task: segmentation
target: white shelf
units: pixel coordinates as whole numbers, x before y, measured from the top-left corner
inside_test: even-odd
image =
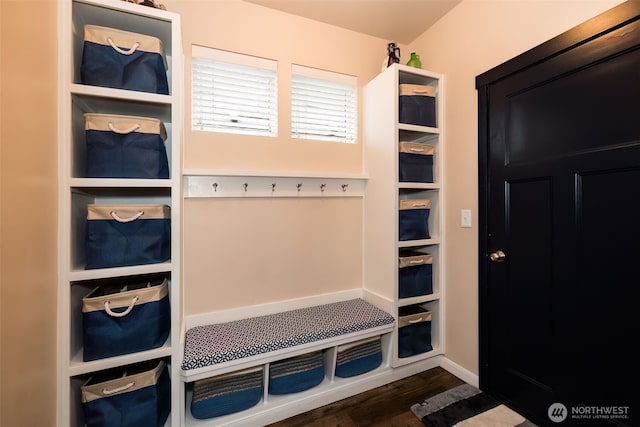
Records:
[[[72,84],[70,88],[70,92],[75,95],[81,95],[89,97],[102,98],[105,104],[109,102],[110,99],[116,101],[133,101],[137,103],[142,103],[161,104],[169,106],[176,102],[172,95],[167,95],[136,91],[118,89],[80,84]]]
[[[165,425],[179,426],[181,413],[179,378],[181,308],[181,208],[182,204],[181,157],[183,94],[183,63],[180,15],[171,12],[117,0],[63,0],[58,2],[59,102],[59,225],[58,336],[57,427],[80,427],[85,425],[79,387],[94,373],[148,360],[163,359],[167,361],[171,378],[171,403],[173,410]],[[160,348],[91,361],[83,362],[82,298],[103,280],[113,281],[137,276],[148,277],[158,275],[169,278],[169,293],[171,312],[171,327],[168,340]],[[171,260],[161,263],[85,270],[84,237],[88,203],[165,204],[171,206]],[[170,179],[119,179],[86,177],[86,154],[85,113],[131,115],[157,118],[164,123],[167,133],[165,144],[169,163]],[[89,24],[149,35],[161,39],[166,57],[169,95],[85,85],[81,83],[80,72],[84,43],[84,26]]]
[[[399,248],[407,248],[421,246],[439,245],[441,243],[440,239],[436,238],[429,239],[412,240],[402,241],[398,241],[397,246]]]
[[[398,182],[398,189],[400,190],[404,189],[411,190],[438,190],[442,187],[437,183],[416,183],[402,182]]]
[[[342,173],[320,172],[298,171],[286,171],[280,170],[276,171],[260,170],[241,170],[219,169],[204,169],[186,168],[183,172],[184,177],[197,176],[215,176],[238,177],[253,177],[276,178],[308,178],[331,179],[343,179],[366,180],[369,176],[364,173]]]
[[[120,277],[136,275],[147,275],[159,273],[170,272],[175,268],[171,261],[167,261],[167,262],[143,265],[120,267],[93,269],[86,270],[82,269],[71,270],[68,275],[70,281],[83,281],[115,277]]]
[[[414,297],[400,298],[398,299],[397,306],[400,307],[412,305],[421,304],[427,302],[440,300],[441,296],[439,292],[435,292],[433,293]]]
[[[167,179],[132,179],[100,178],[73,178],[69,180],[71,187],[82,188],[121,188],[125,187],[136,188],[172,188],[173,182]]]
[[[440,133],[439,128],[428,127],[403,123],[397,123],[398,130],[405,131],[419,132],[422,133],[436,135]]]
[[[444,75],[429,71],[397,64],[386,69],[364,87],[364,122],[365,164],[369,179],[365,196],[364,263],[365,288],[392,301],[396,316],[399,308],[417,305],[425,305],[432,312],[431,331],[431,344],[434,350],[402,358],[398,356],[398,330],[394,331],[392,367],[408,366],[424,360],[430,359],[443,353],[444,303],[445,294],[444,261],[444,219],[443,211],[445,192],[444,179],[444,165],[445,147],[443,119],[444,107]],[[399,298],[399,250],[411,249],[433,254],[433,293],[409,298]],[[436,87],[436,127],[399,123],[399,109],[400,105],[399,84],[418,84]],[[425,143],[434,146],[434,183],[399,182],[399,145],[401,141]],[[414,199],[428,199],[431,203],[428,221],[430,238],[426,239],[399,241],[399,200]]]
[[[69,375],[73,377],[116,367],[135,363],[143,361],[157,359],[171,356],[171,346],[169,340],[162,347],[155,349],[119,356],[84,362],[81,349],[74,355],[69,364]]]

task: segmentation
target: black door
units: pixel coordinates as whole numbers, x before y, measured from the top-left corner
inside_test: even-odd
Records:
[[[480,222],[480,388],[507,403],[539,425],[640,425],[640,393],[635,389],[640,370],[640,229],[640,19],[640,4],[629,1],[580,26],[479,76]]]

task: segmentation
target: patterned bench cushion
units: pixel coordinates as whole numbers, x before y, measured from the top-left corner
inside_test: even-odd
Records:
[[[186,331],[184,355],[182,370],[186,371],[303,344],[390,324],[394,322],[393,316],[362,299],[358,298],[350,300],[310,307],[223,323],[194,327]]]

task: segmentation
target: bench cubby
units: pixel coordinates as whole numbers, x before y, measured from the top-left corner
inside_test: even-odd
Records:
[[[336,375],[338,360],[338,351],[344,346],[361,343],[365,340],[374,339],[380,342],[381,362],[377,368],[369,368],[367,372],[389,369],[392,335],[396,320],[392,315],[361,298],[351,299],[240,319],[196,325],[187,328],[184,339],[184,357],[181,367],[186,406],[185,425],[236,425],[243,419],[291,405],[347,385],[353,378],[342,378]],[[205,419],[197,419],[190,411],[195,381],[215,381],[216,376],[221,378],[253,369],[260,369],[263,373],[263,389],[261,401],[257,404],[234,413]],[[273,373],[283,362],[306,357],[313,354],[321,354],[324,377],[311,387],[296,392],[274,394],[269,392],[269,383]]]

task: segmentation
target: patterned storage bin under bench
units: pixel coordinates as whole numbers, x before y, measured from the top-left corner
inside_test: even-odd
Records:
[[[182,364],[183,375],[187,376],[194,370],[239,359],[308,343],[319,341],[365,330],[393,324],[395,320],[393,316],[360,298],[354,299],[233,321],[193,327],[186,331],[184,357]]]

